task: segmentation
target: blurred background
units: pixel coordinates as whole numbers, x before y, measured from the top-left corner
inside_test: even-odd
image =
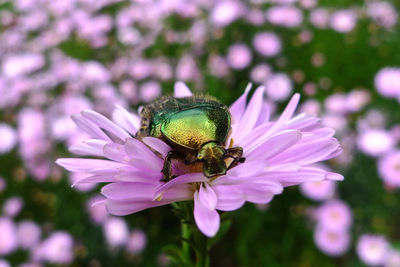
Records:
[[[239,210],[224,214],[233,222],[227,234],[211,251],[211,266],[400,266],[400,105],[400,45],[399,18],[400,2],[395,0],[224,0],[218,1],[204,0],[0,0],[0,266],[170,266],[164,249],[168,245],[180,242],[180,224],[167,205],[124,217],[112,217],[100,206],[91,208],[91,204],[101,199],[99,188],[91,185],[70,186],[79,175],[67,173],[53,163],[57,157],[72,157],[67,147],[85,138],[69,118],[87,107],[111,117],[115,104],[119,104],[133,111],[163,94],[171,93],[176,80],[184,80],[193,91],[213,95],[229,106],[242,92],[248,82],[266,86],[265,100],[278,115],[292,94],[298,91],[303,96],[298,110],[319,116],[324,124],[333,128],[344,149],[342,155],[324,166],[345,175],[345,181],[311,183],[287,189],[267,206],[246,205]]]

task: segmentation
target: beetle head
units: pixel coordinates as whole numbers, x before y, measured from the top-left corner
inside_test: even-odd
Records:
[[[225,161],[226,149],[217,143],[212,141],[203,144],[199,151],[197,155],[197,160],[203,161],[203,171],[204,175],[210,178],[217,175],[222,175],[226,174],[227,168]]]

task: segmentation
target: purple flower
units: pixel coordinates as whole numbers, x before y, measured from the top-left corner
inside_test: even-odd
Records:
[[[336,187],[336,183],[333,181],[328,181],[330,180],[326,181],[320,181],[304,183],[300,185],[300,189],[303,195],[313,200],[319,201],[324,200],[330,199],[334,196]]]
[[[376,235],[364,234],[359,238],[358,243],[356,249],[358,255],[361,261],[366,264],[372,266],[383,265],[386,259],[387,254],[390,248],[388,243],[384,236]]]
[[[380,94],[386,97],[391,97],[398,98],[400,95],[400,68],[388,67],[384,67],[386,68],[381,69],[376,75],[374,79],[374,83],[377,90]]]
[[[3,123],[0,123],[0,134],[1,138],[0,143],[0,154],[6,153],[13,149],[17,141],[17,135],[15,130],[7,124]]]
[[[389,151],[393,148],[395,142],[393,138],[388,131],[375,129],[367,129],[360,133],[358,137],[357,143],[360,150],[365,153],[372,156],[378,156],[383,154]]]
[[[246,99],[252,86],[248,86],[245,92],[230,108],[232,119],[232,133],[228,141],[242,147],[246,162],[228,170],[227,174],[214,179],[208,179],[201,173],[184,173],[166,183],[160,181],[162,175],[163,159],[156,155],[150,148],[159,152],[163,158],[171,148],[159,139],[151,137],[144,138],[142,143],[134,137],[140,125],[140,118],[118,106],[113,114],[114,122],[91,110],[82,111],[80,115],[74,115],[73,119],[77,125],[92,137],[83,144],[70,148],[78,154],[103,157],[107,159],[73,158],[58,159],[56,163],[73,172],[86,172],[92,175],[76,183],[90,183],[109,182],[102,189],[102,194],[107,198],[104,202],[109,212],[115,215],[125,215],[149,208],[168,204],[174,202],[194,199],[194,217],[197,225],[204,234],[210,237],[215,235],[219,228],[220,220],[218,211],[231,211],[240,208],[246,201],[258,204],[264,204],[270,202],[275,194],[280,194],[284,187],[312,181],[333,180],[342,180],[343,176],[309,165],[314,163],[332,158],[340,154],[342,148],[333,136],[334,130],[321,126],[318,118],[304,114],[292,117],[299,100],[299,94],[294,95],[280,117],[275,121],[270,120],[268,108],[263,99],[264,87],[257,88],[248,104]],[[183,83],[179,82],[175,86],[175,97],[191,96],[191,92]]]
[[[16,227],[14,223],[11,219],[4,217],[0,217],[0,255],[6,255],[14,251],[17,247],[17,238]]]
[[[314,239],[316,244],[321,251],[330,256],[340,256],[348,250],[350,243],[350,236],[347,230],[336,230],[328,229],[324,227],[317,227],[314,233]]]
[[[41,230],[39,226],[35,223],[31,221],[23,221],[18,224],[17,228],[17,232],[18,242],[20,247],[26,249],[32,248],[37,244],[39,243],[41,234]]]
[[[4,204],[3,209],[3,214],[9,217],[14,217],[18,215],[23,207],[23,199],[20,197],[11,197],[11,198],[7,200]]]
[[[332,28],[338,32],[345,33],[349,32],[355,27],[356,23],[357,17],[355,12],[351,10],[338,10],[333,13],[331,17],[330,24]]]
[[[128,239],[126,249],[129,252],[133,254],[137,254],[143,251],[147,243],[147,239],[146,234],[142,231],[137,229],[132,231]]]
[[[0,267],[10,267],[11,266],[6,260],[0,259]]]
[[[106,240],[108,244],[112,247],[117,247],[123,245],[124,245],[128,242],[129,232],[128,227],[126,223],[122,218],[114,217],[110,217],[110,218],[106,220],[103,226],[103,229]]]
[[[245,10],[245,6],[242,5],[240,1],[231,0],[227,0],[225,1],[221,1],[215,5],[211,11],[210,17],[210,21],[216,26],[219,27],[223,27],[228,25],[237,19],[243,14]]]
[[[68,264],[72,261],[74,257],[73,244],[74,243],[71,235],[66,232],[58,231],[53,233],[45,240],[34,249],[33,253],[33,257],[34,261],[40,261],[42,260],[50,263],[59,264]]]
[[[302,23],[303,19],[303,15],[300,9],[292,5],[279,5],[269,8],[266,14],[267,19],[270,23],[290,28],[299,26]]]
[[[227,57],[227,61],[230,66],[234,69],[243,69],[247,67],[251,63],[252,59],[252,55],[250,49],[244,44],[233,44],[229,49]]]
[[[317,213],[318,225],[330,230],[341,231],[347,230],[351,226],[352,220],[352,214],[349,206],[345,203],[339,200],[333,200],[325,202],[321,207],[318,208]]]
[[[274,56],[278,54],[280,52],[281,48],[281,42],[278,36],[271,32],[261,32],[263,33],[259,33],[254,37],[253,41],[253,45],[256,51],[262,55],[265,56]]]
[[[381,177],[384,181],[386,183],[390,186],[396,187],[400,187],[400,151],[397,150],[389,153],[382,157],[379,161],[378,166],[378,170]]]
[[[293,87],[292,83],[290,79],[286,74],[282,73],[277,73],[272,75],[271,75],[265,80],[266,93],[268,97],[275,101],[280,101],[284,100],[288,98],[292,91]]]

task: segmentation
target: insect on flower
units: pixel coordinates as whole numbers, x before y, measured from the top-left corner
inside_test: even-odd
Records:
[[[159,138],[168,144],[172,149],[168,153],[164,161],[162,172],[164,176],[162,180],[167,182],[173,178],[171,167],[171,161],[175,160],[184,164],[179,167],[193,172],[203,172],[204,175],[209,178],[221,175],[225,175],[227,170],[235,165],[239,162],[243,163],[245,159],[242,156],[244,150],[240,147],[235,147],[225,148],[225,144],[231,129],[231,116],[228,108],[211,97],[199,96],[192,96],[181,98],[175,98],[171,96],[167,96],[161,98],[150,104],[144,107],[141,113],[141,127],[137,135],[139,139],[148,136]]]
[[[70,147],[70,151],[80,155],[99,158],[60,158],[56,163],[70,171],[85,174],[74,184],[89,183],[109,183],[102,187],[101,193],[106,198],[101,202],[112,215],[128,215],[145,209],[182,201],[194,200],[194,219],[201,232],[210,237],[217,233],[220,223],[219,211],[232,211],[240,208],[246,202],[261,204],[268,203],[286,187],[312,181],[333,180],[343,180],[340,174],[327,171],[313,164],[335,157],[341,153],[341,146],[333,136],[335,130],[322,126],[318,118],[305,114],[294,115],[300,96],[295,94],[279,117],[271,120],[268,106],[264,100],[264,87],[258,87],[248,101],[248,95],[251,89],[251,84],[247,87],[244,93],[228,108],[214,99],[194,96],[182,82],[176,82],[174,90],[174,97],[164,97],[143,108],[141,118],[119,106],[115,110],[111,120],[93,110],[85,110],[71,117],[76,124],[89,135],[89,139],[80,144]]]

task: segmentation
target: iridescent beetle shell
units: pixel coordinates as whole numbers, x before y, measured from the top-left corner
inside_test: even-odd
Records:
[[[238,162],[243,162],[241,147],[225,149],[225,145],[231,128],[231,116],[227,107],[213,98],[201,96],[195,96],[180,98],[174,98],[170,96],[165,96],[144,107],[141,113],[141,128],[137,135],[138,139],[148,136],[156,137],[164,141],[171,146],[172,149],[164,160],[164,166],[162,170],[164,176],[163,180],[167,181],[173,178],[171,167],[171,161],[174,160],[183,163],[188,166],[201,166],[204,174],[209,177],[225,174],[228,169]]]

